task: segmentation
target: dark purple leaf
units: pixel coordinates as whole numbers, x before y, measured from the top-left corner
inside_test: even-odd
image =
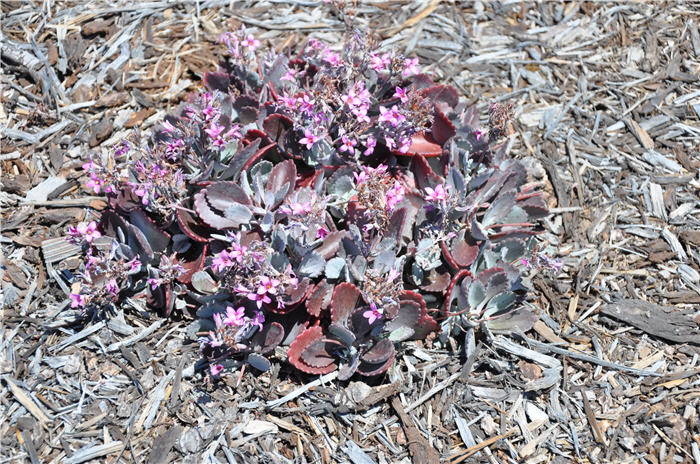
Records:
[[[269,137],[275,142],[280,143],[287,131],[293,127],[293,120],[286,116],[276,113],[266,117],[263,122],[263,128]]]
[[[270,361],[266,358],[256,353],[250,353],[247,358],[247,363],[252,367],[262,372],[266,372],[270,369],[271,365]]]
[[[322,244],[317,248],[313,250],[321,256],[326,260],[328,260],[334,256],[337,252],[339,248],[341,242],[343,238],[348,236],[348,231],[340,231],[338,232],[332,232],[327,235],[323,240]]]
[[[255,350],[262,354],[268,353],[273,350],[281,343],[284,338],[284,329],[281,324],[273,321],[272,323],[265,325],[262,331],[258,331],[254,336],[252,340],[251,345],[255,347]]]
[[[388,360],[395,352],[393,343],[387,339],[381,339],[369,350],[361,355],[362,360],[373,364],[382,363]]]
[[[238,223],[214,212],[206,200],[206,190],[203,190],[194,195],[194,206],[200,219],[209,226],[215,229],[220,230],[237,227]]]
[[[230,84],[230,77],[228,73],[222,72],[206,72],[204,75],[204,85],[208,90],[212,91],[216,90],[226,93]]]
[[[395,355],[395,351],[393,351],[388,359],[382,363],[373,364],[366,361],[361,361],[360,365],[357,370],[358,374],[369,377],[381,374],[387,371],[393,362]]]
[[[353,345],[356,339],[355,335],[351,331],[344,327],[340,325],[336,324],[331,324],[328,329],[330,334],[336,337],[344,346],[349,347]]]
[[[209,235],[204,225],[199,223],[190,213],[182,209],[178,208],[176,211],[176,217],[179,225],[184,234],[196,241],[201,242],[207,242],[210,240],[206,237]]]
[[[250,199],[242,188],[236,182],[221,181],[223,182],[212,182],[206,189],[206,197],[207,201],[211,207],[219,211],[223,212],[233,203],[239,203],[245,205],[251,205],[252,203]]]
[[[165,250],[170,243],[170,236],[165,232],[160,230],[153,220],[147,217],[143,210],[137,209],[130,212],[129,216],[131,223],[139,229],[147,240],[151,248],[155,252],[161,252]]]
[[[334,288],[334,286],[330,284],[324,279],[318,283],[306,301],[306,305],[307,311],[311,316],[318,317],[320,316],[322,310],[327,308],[330,304]]]
[[[353,312],[361,296],[359,289],[352,283],[345,282],[335,286],[331,303],[331,321],[334,323],[345,323]]]
[[[301,359],[305,364],[314,368],[324,368],[334,363],[336,358],[332,353],[343,346],[336,342],[331,342],[325,338],[311,343],[301,352]]]
[[[266,187],[266,192],[272,192],[277,200],[268,208],[273,209],[280,205],[287,195],[293,191],[295,187],[297,172],[295,162],[291,160],[287,160],[275,165],[269,175]],[[284,197],[281,196],[281,192],[278,197],[278,193],[284,189],[286,189],[286,193]]]
[[[431,127],[431,134],[433,138],[439,145],[444,146],[446,142],[456,134],[455,126],[451,122],[443,113],[435,107],[433,123]]]
[[[386,323],[385,328],[387,331],[391,332],[402,327],[415,328],[422,317],[420,304],[413,301],[406,301],[401,301],[400,304],[398,314],[393,319]]]
[[[310,374],[325,374],[331,372],[337,368],[337,365],[331,361],[330,363],[322,367],[316,367],[305,362],[302,358],[302,353],[311,345],[318,342],[322,342],[323,338],[323,332],[322,328],[318,326],[314,326],[307,329],[299,334],[289,348],[287,353],[289,362],[295,367],[303,372]]]
[[[190,247],[185,254],[178,254],[178,263],[184,268],[184,272],[177,277],[177,280],[182,283],[187,284],[191,282],[192,276],[203,268],[204,262],[207,255],[208,247],[207,243],[202,244],[194,242]]]

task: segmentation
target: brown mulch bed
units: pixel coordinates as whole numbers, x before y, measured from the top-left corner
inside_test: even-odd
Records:
[[[341,18],[320,2],[302,0],[166,2],[6,1],[2,3],[2,110],[1,187],[0,463],[165,462],[342,462],[363,463],[434,462],[585,462],[700,463],[698,404],[700,396],[700,84],[700,11],[694,2],[450,2],[409,0],[367,1],[356,7],[356,22],[378,41],[420,58],[438,80],[454,85],[485,112],[489,101],[511,102],[516,110],[509,153],[526,161],[534,178],[543,181],[552,213],[540,238],[562,258],[566,267],[557,277],[533,275],[530,304],[542,316],[532,332],[489,338],[481,331],[439,343],[410,345],[384,377],[370,384],[336,381],[333,373],[318,379],[293,373],[279,350],[271,372],[208,386],[192,372],[199,353],[196,344],[184,343],[187,320],[159,318],[133,302],[117,318],[78,326],[64,291],[54,278],[79,266],[74,250],[62,242],[66,227],[97,212],[106,204],[85,189],[80,167],[90,151],[108,150],[136,127],[146,130],[190,93],[200,89],[203,72],[214,69],[224,50],[216,41],[220,33],[244,25],[278,51],[299,45],[308,35],[339,44],[345,28]]]

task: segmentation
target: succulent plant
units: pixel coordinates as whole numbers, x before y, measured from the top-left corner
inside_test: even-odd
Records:
[[[499,322],[501,330],[528,330],[537,318],[520,306],[527,290],[522,281],[523,259],[532,256],[535,220],[548,214],[536,184],[528,184],[523,163],[506,157],[503,137],[509,115],[508,106],[492,105],[488,127],[482,130],[476,108],[466,106],[452,87],[434,84],[428,75],[418,73],[417,59],[371,49],[359,33],[350,34],[341,54],[311,38],[296,57],[259,53],[259,42],[244,30],[221,37],[231,54],[218,71],[204,75],[205,92],[192,96],[145,138],[136,132],[105,159],[93,158],[84,167],[90,177],[88,187],[107,196],[110,206],[96,222],[73,229],[70,239],[83,245],[86,259],[84,272],[75,278],[72,300],[84,313],[105,311],[129,297],[142,296],[166,317],[176,310],[195,319],[190,335],[198,339],[212,379],[247,365],[262,371],[270,367],[265,355],[281,344],[288,347],[289,364],[304,372],[316,375],[338,369],[341,377],[380,375],[391,366],[400,341],[424,338],[448,322],[474,325]]]

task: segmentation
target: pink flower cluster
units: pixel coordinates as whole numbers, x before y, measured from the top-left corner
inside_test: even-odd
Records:
[[[390,64],[392,60],[392,56],[388,53],[382,53],[384,54],[376,53],[370,53],[370,67],[374,70],[378,72],[382,72],[387,71]]]
[[[96,164],[91,158],[89,162],[82,164],[82,169],[89,173],[89,178],[86,183],[86,188],[91,189],[97,194],[104,190],[105,193],[116,193],[115,187],[110,183],[105,183],[104,173],[101,167]]]
[[[364,312],[362,316],[369,320],[368,321],[369,325],[373,324],[377,320],[381,319],[383,315],[383,308],[378,308],[376,304],[373,301],[370,305],[370,309]]]
[[[447,198],[447,190],[445,184],[438,184],[434,189],[430,187],[426,187],[425,190],[426,194],[424,198],[427,201],[441,204],[445,202]]]
[[[257,307],[261,308],[263,304],[268,304],[272,302],[270,295],[276,296],[278,292],[278,287],[280,284],[280,279],[272,278],[263,275],[258,278],[257,287],[255,290],[251,290],[244,287],[239,287],[235,289],[236,292],[245,295],[250,300],[256,303]],[[282,303],[278,301],[278,307]]]
[[[68,230],[69,235],[75,239],[81,240],[85,240],[86,242],[91,243],[96,239],[102,236],[102,235],[98,228],[96,221],[92,221],[87,224],[83,223],[76,226],[70,226]]]
[[[292,215],[303,215],[311,213],[313,210],[311,203],[307,201],[302,203],[298,202],[292,202],[287,205],[280,206],[279,211],[285,214]]]
[[[344,104],[348,107],[359,123],[369,123],[370,119],[367,114],[371,103],[370,93],[365,87],[364,82],[359,81],[355,83],[348,93],[340,97]]]
[[[406,192],[405,188],[399,180],[395,180],[393,185],[386,193],[386,205],[389,212],[393,211],[396,207],[403,199]]]
[[[362,170],[360,173],[354,173],[356,187],[367,181],[372,177],[379,176],[383,176],[388,171],[388,166],[383,164],[379,164],[376,169],[365,165],[361,166]]]
[[[231,251],[225,249],[220,252],[219,255],[215,256],[212,261],[212,267],[219,273],[233,267],[235,263],[242,263],[249,248],[236,243],[233,243]]]

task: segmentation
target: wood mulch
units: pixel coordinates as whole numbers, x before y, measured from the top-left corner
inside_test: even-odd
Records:
[[[61,240],[67,227],[106,206],[85,189],[80,167],[90,151],[108,150],[135,127],[146,130],[201,84],[202,73],[214,69],[224,49],[215,41],[220,33],[244,25],[278,51],[297,46],[309,35],[338,44],[345,30],[342,19],[321,2],[304,0],[135,2],[2,1],[2,189],[0,371],[0,463],[126,463],[351,462],[355,464],[416,462],[563,463],[699,463],[700,324],[700,7],[693,1],[571,2],[377,0],[361,2],[355,20],[379,42],[420,58],[438,80],[454,85],[485,114],[490,101],[512,102],[516,111],[509,151],[526,162],[534,179],[543,181],[552,212],[541,238],[566,264],[559,276],[530,275],[534,290],[528,302],[542,316],[532,332],[489,338],[478,329],[460,338],[408,346],[387,375],[373,383],[337,382],[333,373],[317,379],[292,373],[279,350],[270,373],[225,381],[211,388],[193,374],[199,348],[185,337],[186,320],[158,318],[135,303],[111,320],[76,326],[65,292],[53,277],[79,266],[74,250]]]

